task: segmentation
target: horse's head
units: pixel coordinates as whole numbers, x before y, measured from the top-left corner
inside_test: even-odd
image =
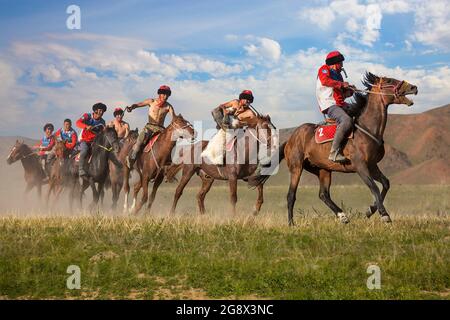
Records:
[[[67,149],[64,141],[59,141],[57,142],[56,143],[54,149],[55,154],[57,158],[62,159],[67,157]]]
[[[103,134],[106,140],[106,141],[116,154],[119,153],[120,149],[120,146],[118,136],[116,130],[112,127],[105,127],[104,131],[103,129]]]
[[[10,165],[15,162],[22,159],[26,156],[31,152],[30,148],[22,141],[16,140],[16,142],[12,148],[7,158],[7,163]]]
[[[364,85],[370,90],[375,89],[377,90],[372,92],[379,92],[385,105],[396,104],[403,104],[409,106],[413,106],[413,101],[405,96],[412,94],[417,95],[418,91],[417,86],[411,84],[404,80],[398,80],[393,78],[383,77],[379,77],[369,72],[367,72],[363,81]]]
[[[258,115],[256,118],[256,123],[255,127],[257,131],[257,135],[259,140],[263,143],[265,143],[268,147],[270,149],[278,143],[278,140],[276,140],[278,137],[276,133],[276,128],[271,121],[270,115],[266,114],[268,115]]]
[[[139,132],[137,127],[135,130],[130,130],[128,135],[126,139],[126,141],[132,142],[132,143],[136,142],[139,135]]]
[[[189,139],[194,140],[196,136],[196,133],[194,129],[192,124],[189,121],[185,120],[181,114],[176,115],[174,114],[172,121],[168,128],[171,127],[173,131],[172,132],[172,140],[177,140],[178,138],[185,139]]]

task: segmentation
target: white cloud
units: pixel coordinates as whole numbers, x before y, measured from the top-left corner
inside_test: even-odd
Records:
[[[244,48],[249,56],[270,61],[275,62],[279,61],[281,54],[281,48],[280,44],[276,41],[268,38],[256,38],[256,44],[251,44],[244,46]]]
[[[450,50],[450,3],[446,0],[439,0],[435,1],[424,1],[419,3],[415,10],[415,27],[414,40],[423,44],[443,49],[447,51]]]
[[[303,20],[307,20],[314,24],[318,25],[322,29],[324,30],[328,29],[335,19],[335,12],[331,8],[327,7],[321,7],[317,8],[306,8],[301,10],[298,14],[299,18]]]

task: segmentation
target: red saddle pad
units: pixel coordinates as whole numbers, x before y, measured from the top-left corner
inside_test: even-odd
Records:
[[[319,144],[327,142],[332,141],[336,132],[337,125],[336,124],[333,124],[329,125],[319,125],[315,130],[315,139],[316,143],[320,143]],[[349,139],[353,138],[353,130],[348,134],[347,138]]]
[[[152,147],[158,138],[160,134],[159,133],[155,135],[149,140],[149,141],[145,147],[144,150],[145,153],[151,152],[149,151],[153,148]]]

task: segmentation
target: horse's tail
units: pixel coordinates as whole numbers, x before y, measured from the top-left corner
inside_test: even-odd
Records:
[[[182,168],[183,164],[181,163],[179,164],[172,164],[170,165],[165,167],[165,181],[170,183],[177,182],[176,175]]]
[[[248,181],[249,188],[250,187],[257,187],[260,185],[264,184],[272,175],[272,174],[278,166],[278,165],[276,167],[271,170],[268,174],[255,176],[256,177],[250,177]],[[271,159],[271,163],[274,163],[274,161],[278,160],[278,164],[285,158],[284,150],[287,143],[287,141],[280,145],[278,152],[278,154],[273,155]]]

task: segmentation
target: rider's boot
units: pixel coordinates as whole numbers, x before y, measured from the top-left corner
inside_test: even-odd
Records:
[[[333,147],[330,151],[329,157],[327,158],[331,161],[336,162],[345,162],[349,160],[345,157],[345,156],[340,153],[340,149],[334,150]]]

